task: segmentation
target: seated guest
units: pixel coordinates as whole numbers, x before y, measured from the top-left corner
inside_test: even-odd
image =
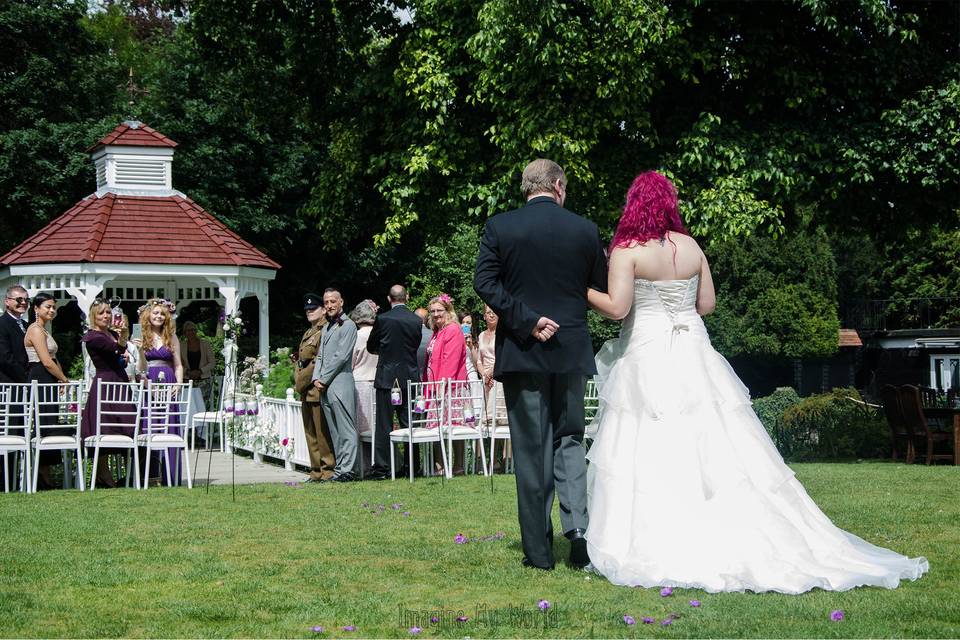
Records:
[[[430,382],[445,380],[453,382],[468,380],[467,368],[466,343],[455,312],[452,298],[444,293],[431,299],[428,305],[428,309],[433,335],[427,349],[426,380]],[[464,442],[460,441],[455,443],[455,451],[454,474],[463,474]],[[439,453],[439,445],[434,452],[435,458]]]
[[[129,380],[126,370],[127,332],[125,324],[112,328],[112,309],[108,303],[97,299],[90,307],[88,317],[90,328],[83,337],[82,341],[95,371],[81,418],[81,436],[85,438],[97,435],[97,397],[98,381],[113,382],[125,382]],[[112,452],[108,449],[100,449],[96,472],[96,484],[105,487],[115,487],[116,483],[107,465],[107,455]],[[129,428],[114,426],[103,426],[100,435],[114,434],[132,436],[134,426],[132,422]],[[108,421],[116,422],[118,417],[110,417]],[[115,328],[117,335],[112,332]]]
[[[350,319],[357,325],[357,337],[353,352],[353,375],[357,393],[357,399],[356,428],[358,433],[366,433],[370,431],[373,425],[374,385],[378,360],[378,356],[367,351],[367,345],[378,310],[377,305],[370,300],[364,300],[357,305],[349,315]]]

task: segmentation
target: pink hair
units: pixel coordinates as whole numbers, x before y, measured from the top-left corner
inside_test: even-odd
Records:
[[[636,177],[628,190],[624,211],[610,245],[610,251],[618,247],[630,247],[645,243],[649,240],[665,238],[669,231],[689,235],[680,218],[676,188],[666,177],[655,171],[646,171]]]

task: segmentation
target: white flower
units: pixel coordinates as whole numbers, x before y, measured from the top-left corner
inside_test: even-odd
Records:
[[[231,327],[230,328],[229,324],[225,324],[223,327],[224,331],[230,331]]]
[[[240,317],[235,317],[233,321],[234,323],[235,324],[239,326],[242,324],[242,321]]]

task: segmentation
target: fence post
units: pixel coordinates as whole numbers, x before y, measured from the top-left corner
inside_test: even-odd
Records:
[[[286,437],[290,438],[290,442],[295,442],[293,433],[295,421],[294,418],[295,412],[294,403],[295,401],[293,388],[287,388],[284,409],[284,417]],[[288,447],[284,452],[284,466],[287,471],[294,471],[294,466],[291,459],[292,453]]]

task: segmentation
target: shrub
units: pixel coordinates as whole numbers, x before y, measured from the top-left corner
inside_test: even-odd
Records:
[[[829,393],[810,396],[786,408],[783,412],[781,434],[786,446],[780,450],[784,457],[795,461],[821,459],[860,458],[872,458],[885,456],[888,452],[889,440],[885,420],[881,413],[863,402],[859,392],[850,388],[838,388]]]
[[[792,448],[792,444],[784,431],[782,421],[784,413],[787,409],[801,402],[801,398],[792,387],[779,387],[771,394],[753,401],[753,408],[761,422],[782,455],[787,458]]]
[[[271,353],[271,364],[267,375],[263,382],[263,397],[286,398],[286,389],[294,386],[294,364],[289,357],[291,351],[290,348],[280,348]]]

